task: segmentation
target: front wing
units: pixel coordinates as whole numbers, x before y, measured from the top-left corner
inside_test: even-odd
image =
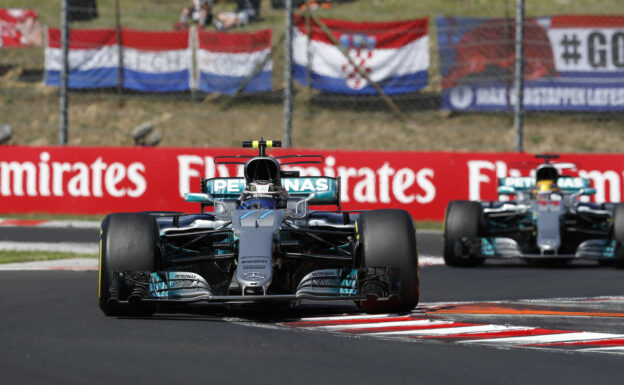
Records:
[[[360,268],[358,269],[328,269],[313,271],[303,278],[294,293],[287,294],[245,295],[241,294],[227,295],[214,295],[207,281],[201,275],[190,272],[159,272],[139,271],[113,272],[111,275],[109,303],[139,303],[143,302],[172,303],[219,302],[224,303],[275,302],[304,300],[354,300],[393,301],[399,299],[400,285],[398,268]],[[120,299],[120,293],[131,293],[126,299]]]
[[[485,258],[516,258],[539,259],[557,259],[555,258],[570,259],[607,260],[614,260],[616,257],[616,241],[607,239],[592,239],[584,241],[579,245],[574,254],[568,254],[548,253],[540,254],[524,253],[517,241],[511,238],[503,237],[476,237],[472,238],[466,237],[461,239],[456,239],[455,250],[455,255],[459,256]]]

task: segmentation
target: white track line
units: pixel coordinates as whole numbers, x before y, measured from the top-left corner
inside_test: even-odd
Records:
[[[82,243],[60,242],[22,242],[0,241],[0,251],[37,251],[58,252],[62,252],[86,254],[91,254],[95,255],[99,253],[99,247],[97,243]]]
[[[18,263],[0,264],[0,271],[20,271],[27,270],[31,271],[40,270],[78,270],[82,271],[87,270],[98,270],[98,260],[94,258],[77,258],[75,259],[41,261]]]
[[[419,258],[419,266],[435,266],[444,265],[444,261],[441,257],[437,257],[426,255],[420,255]]]
[[[624,337],[624,335],[618,334],[603,333],[583,332],[569,332],[571,333],[550,334],[535,336],[509,337],[498,338],[479,340],[473,340],[461,341],[462,343],[479,344],[500,344],[523,345],[547,343],[560,342],[569,342],[597,340],[605,339],[620,338]]]
[[[430,229],[418,229],[417,227],[416,232],[418,234],[429,234],[438,235],[442,235],[442,230]]]
[[[617,353],[624,354],[624,346],[614,346],[612,347],[591,348],[581,349],[577,350],[579,351],[588,352],[594,352],[613,353]]]
[[[392,317],[398,316],[398,314],[395,313],[391,314],[380,314],[370,315],[366,314],[360,315],[342,315],[338,316],[318,317],[304,317],[297,320],[297,322],[301,321],[306,322],[332,321],[337,320],[346,321],[350,320],[367,319],[372,319]]]
[[[91,229],[99,229],[101,223],[94,221],[82,221],[78,220],[66,221],[53,220],[42,223],[34,227],[55,228],[70,228]]]

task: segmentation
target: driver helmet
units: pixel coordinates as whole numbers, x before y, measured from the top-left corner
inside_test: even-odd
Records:
[[[549,180],[541,180],[536,183],[537,191],[539,193],[546,193],[554,191],[556,188],[556,186],[553,181]]]
[[[242,209],[275,209],[277,205],[277,199],[273,198],[263,198],[253,197],[255,198],[250,198],[241,202],[240,207]]]
[[[242,194],[241,199],[240,208],[245,209],[275,209],[280,196],[280,192],[276,185],[272,183],[250,182]]]

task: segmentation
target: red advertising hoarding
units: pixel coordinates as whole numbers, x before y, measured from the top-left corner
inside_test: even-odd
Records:
[[[214,156],[255,152],[248,149],[106,147],[37,147],[3,146],[0,152],[0,213],[22,213],[37,212],[54,213],[97,214],[121,211],[161,210],[198,211],[198,205],[185,203],[182,198],[184,192],[200,192],[200,177],[235,176],[242,172],[240,166],[214,164]],[[291,150],[273,150],[274,154],[298,153],[303,154],[320,154],[324,156],[324,164],[313,164],[290,168],[300,170],[302,175],[340,176],[342,180],[342,207],[346,210],[390,208],[400,208],[408,210],[416,220],[442,220],[447,203],[451,200],[464,199],[497,199],[497,178],[512,175],[528,176],[537,163],[532,154],[496,153],[347,151],[322,151],[295,149]],[[624,154],[562,154],[560,161],[576,163],[577,169],[565,170],[565,174],[590,178],[598,193],[592,199],[598,202],[618,202],[622,200],[624,173]]]

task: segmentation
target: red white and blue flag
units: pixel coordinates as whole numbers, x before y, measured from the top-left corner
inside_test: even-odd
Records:
[[[243,92],[263,92],[270,91],[272,87],[272,60],[268,57],[271,53],[271,43],[272,31],[267,29],[255,32],[241,33],[209,32],[198,30],[198,48],[197,52],[198,88],[204,92],[212,92],[224,94],[233,94],[247,80]],[[261,69],[257,70],[258,65],[265,62]],[[254,73],[254,69],[258,71],[252,78],[247,79]]]
[[[177,92],[189,90],[191,86],[192,60],[192,48],[189,30],[172,32],[138,31],[123,28],[121,36],[123,57],[122,63],[122,88],[146,92]],[[105,29],[83,30],[75,29],[70,31],[69,54],[69,73],[68,84],[70,88],[81,89],[114,87],[118,85],[119,48],[115,29]],[[62,62],[61,45],[61,35],[59,29],[48,28],[45,53],[45,84],[51,86],[59,86]]]
[[[69,64],[69,71],[68,84],[69,88],[94,88],[113,87],[117,86],[118,51],[116,33],[114,29],[103,29],[81,30],[71,30],[70,36],[68,60]],[[59,86],[62,66],[61,37],[60,29],[48,28],[46,32],[45,65],[45,84],[51,86]]]
[[[123,51],[123,88],[146,92],[179,92],[189,90],[192,84],[192,45],[190,39],[190,30],[170,32],[158,31],[143,31],[124,29],[122,33]]]
[[[407,21],[391,22],[354,22],[326,19],[321,20],[330,30],[333,37],[348,54],[352,61],[348,59],[314,20],[310,20],[310,32],[303,17],[299,17],[296,21],[293,44],[294,50],[294,76],[301,84],[308,85],[308,62],[310,71],[309,76],[311,87],[325,92],[347,94],[378,94],[375,89],[353,64],[354,62],[365,71],[370,79],[381,86],[385,94],[398,94],[414,92],[427,85],[429,62],[429,39],[427,31],[428,18]]]

